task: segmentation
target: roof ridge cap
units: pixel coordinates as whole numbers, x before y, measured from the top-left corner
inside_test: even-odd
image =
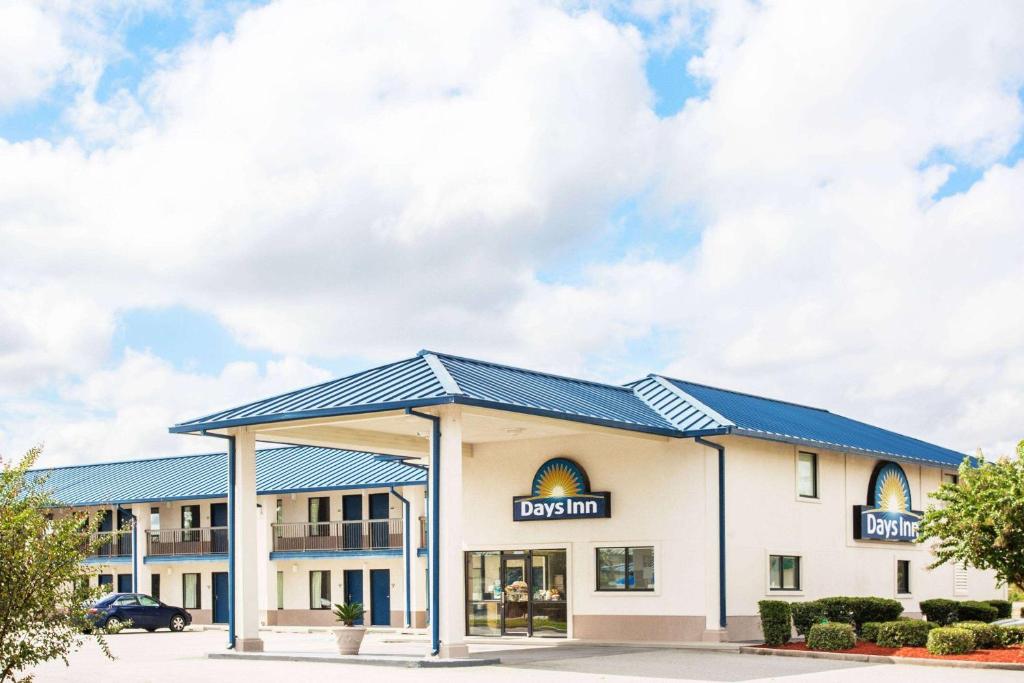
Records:
[[[545,371],[526,368],[498,362],[428,350],[424,349],[419,352],[419,356],[433,355],[439,358],[446,358],[495,367],[572,382],[591,385],[633,393],[628,387],[599,381],[557,374]]]
[[[425,361],[447,394],[460,395],[464,394],[457,382],[451,374],[438,355],[430,351],[421,351],[419,354]]]
[[[650,373],[649,377],[659,384],[671,392],[682,398],[701,411],[724,426],[731,427],[737,427],[735,422],[727,418],[719,412],[677,386],[663,376],[654,373]]]

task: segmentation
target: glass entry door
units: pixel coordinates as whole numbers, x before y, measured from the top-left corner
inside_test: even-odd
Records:
[[[530,593],[528,580],[530,563],[527,555],[514,556],[503,554],[501,562],[501,571],[503,591],[502,630],[502,635],[512,635],[523,636],[530,635]]]
[[[488,635],[565,637],[567,633],[567,574],[565,550],[533,550],[535,551],[471,552],[466,554],[467,603],[467,634],[472,635]]]

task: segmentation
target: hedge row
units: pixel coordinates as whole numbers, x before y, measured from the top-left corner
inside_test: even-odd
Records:
[[[944,625],[952,624],[959,621],[978,621],[987,623],[1004,618],[1009,618],[1012,613],[1012,604],[1004,600],[974,601],[958,601],[946,599],[931,599],[920,602],[921,610],[928,621]]]
[[[794,626],[798,634],[806,636],[813,625],[828,622],[834,622],[852,624],[859,633],[865,623],[891,621],[897,619],[903,611],[901,603],[893,599],[873,597],[849,597],[840,596],[825,598],[791,605]]]
[[[877,630],[876,644],[882,647],[922,647],[926,645],[929,633],[933,626],[924,620],[903,620],[891,621],[880,624]]]

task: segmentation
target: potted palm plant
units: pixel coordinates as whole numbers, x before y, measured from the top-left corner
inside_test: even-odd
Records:
[[[339,654],[344,655],[351,655],[358,654],[360,646],[365,634],[365,626],[355,626],[356,621],[362,619],[365,611],[362,603],[346,603],[344,604],[335,604],[332,611],[337,621],[343,625],[332,629],[335,636]]]

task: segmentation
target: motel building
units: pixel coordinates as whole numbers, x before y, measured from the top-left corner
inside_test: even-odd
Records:
[[[174,603],[198,573],[198,612],[220,603],[203,619],[229,621],[229,644],[241,651],[261,651],[260,625],[331,622],[310,603],[330,590],[331,602],[355,599],[357,581],[370,614],[378,597],[373,571],[388,570],[389,606],[370,622],[428,627],[428,656],[459,657],[479,638],[567,638],[582,641],[741,641],[761,638],[757,601],[770,598],[800,601],[833,595],[869,595],[899,599],[907,614],[920,614],[919,601],[930,598],[987,599],[1006,596],[991,573],[945,565],[932,570],[929,546],[913,543],[930,492],[954,478],[963,454],[819,409],[654,375],[618,387],[423,350],[414,357],[173,425],[173,433],[221,438],[228,453],[113,465],[133,474],[110,478],[101,496],[80,492],[82,504],[123,500],[136,517],[139,585],[146,589],[158,575],[159,595]],[[200,546],[173,560],[152,551],[196,537],[182,515],[187,505],[197,505]],[[128,572],[125,565],[103,557],[108,576]],[[360,525],[348,548],[347,519]],[[329,525],[327,548],[321,547],[320,524]],[[312,583],[330,571],[319,594]],[[187,473],[204,458],[202,476]],[[387,517],[387,534],[374,533]],[[260,441],[279,447],[257,450]]]

